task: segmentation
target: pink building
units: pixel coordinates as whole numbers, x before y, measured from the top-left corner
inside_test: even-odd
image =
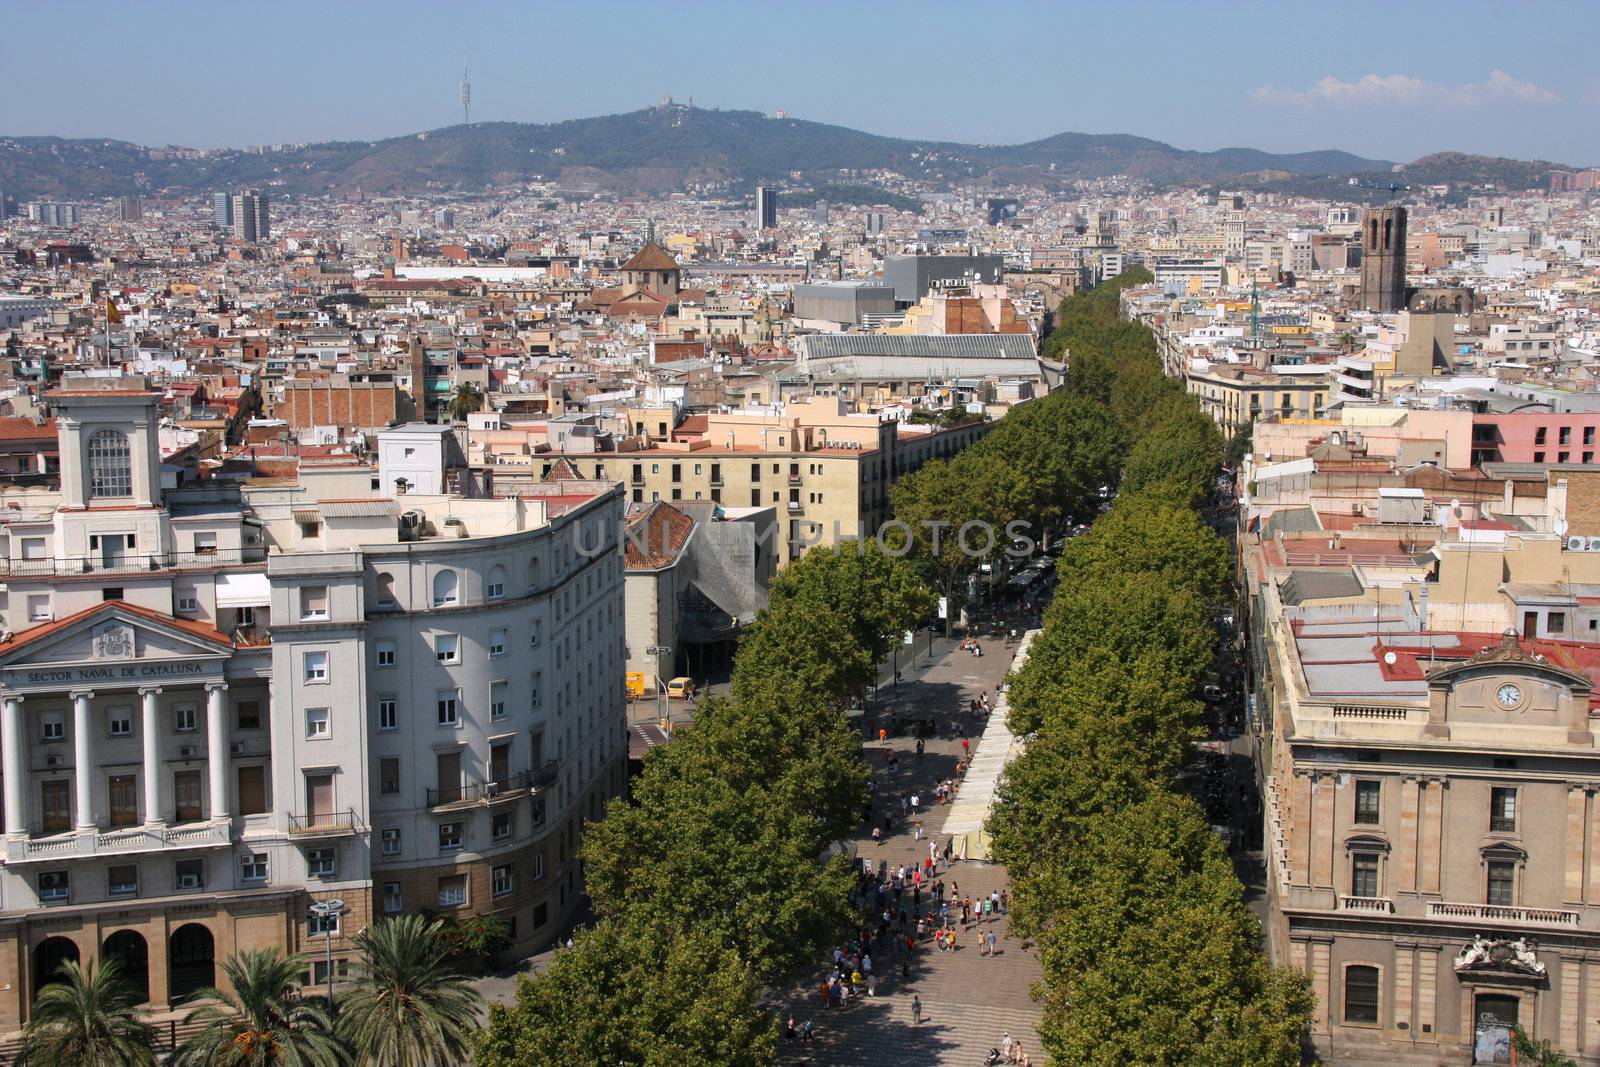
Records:
[[[1595,464],[1600,453],[1600,412],[1558,414],[1544,411],[1523,411],[1510,413],[1480,413],[1473,416],[1472,460],[1474,465],[1486,461],[1534,463]]]

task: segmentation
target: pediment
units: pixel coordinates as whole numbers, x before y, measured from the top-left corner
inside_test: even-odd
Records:
[[[220,635],[214,640],[188,629],[184,623],[112,604],[57,623],[53,631],[35,638],[23,633],[13,649],[0,644],[0,666],[9,669],[28,667],[97,665],[115,666],[143,660],[186,660],[224,658],[231,654],[231,648]]]

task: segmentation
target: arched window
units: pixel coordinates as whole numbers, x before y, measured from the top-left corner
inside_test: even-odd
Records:
[[[1388,250],[1392,249],[1393,239],[1393,219],[1385,219],[1383,222],[1383,249]]]
[[[432,604],[436,607],[452,605],[457,602],[457,577],[455,572],[451,570],[441,570],[435,574],[432,586],[433,595]]]
[[[1365,965],[1350,965],[1345,969],[1343,1018],[1346,1023],[1375,1024],[1379,1023],[1380,987],[1380,973],[1377,967]]]
[[[1374,250],[1378,249],[1378,223],[1375,218],[1369,221],[1369,249]]]
[[[537,557],[529,558],[527,569],[527,584],[529,593],[536,592],[540,585],[540,562]]]
[[[490,568],[486,585],[486,597],[491,600],[502,599],[505,595],[505,584],[506,574],[503,566],[496,564]]]
[[[381,607],[393,607],[396,603],[394,588],[394,579],[391,573],[381,571],[376,577],[376,595],[377,605]]]
[[[89,497],[131,497],[132,491],[131,451],[125,434],[113,428],[104,428],[91,435],[88,443]]]

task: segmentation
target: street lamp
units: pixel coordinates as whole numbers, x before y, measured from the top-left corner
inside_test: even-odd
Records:
[[[656,684],[658,696],[658,710],[660,721],[665,723],[670,715],[670,706],[667,702],[665,684],[660,671],[660,657],[673,653],[670,646],[649,646],[646,650],[647,655],[654,660]]]
[[[327,991],[330,1013],[334,1007],[334,973],[332,965],[332,928],[327,925],[327,921],[330,916],[336,918],[344,910],[345,904],[341,899],[315,900],[310,906],[310,914],[322,920],[321,926],[325,944]]]

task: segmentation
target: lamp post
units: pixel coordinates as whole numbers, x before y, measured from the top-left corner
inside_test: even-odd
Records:
[[[670,716],[670,704],[668,704],[665,683],[660,672],[660,660],[662,656],[671,654],[672,650],[669,646],[649,646],[645,652],[654,660],[657,693],[658,712],[660,721],[665,724]]]
[[[310,907],[310,914],[323,920],[322,930],[325,946],[327,992],[330,1014],[334,1009],[334,976],[331,951],[332,931],[327,922],[329,915],[336,918],[344,909],[344,902],[339,899],[313,901]]]

